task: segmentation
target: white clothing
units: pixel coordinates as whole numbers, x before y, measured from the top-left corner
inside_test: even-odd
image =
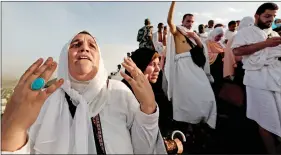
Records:
[[[209,81],[203,69],[198,67],[193,61],[189,52],[187,52],[180,54],[176,54],[175,44],[173,35],[169,32],[168,37],[167,51],[166,58],[165,73],[168,83],[168,99],[171,100],[172,98],[173,108],[173,116],[175,120],[180,121],[196,124],[202,121],[206,122],[210,127],[215,128],[216,124],[216,103],[214,95]],[[190,40],[194,42],[196,41]]]
[[[100,118],[105,149],[107,154],[153,154],[151,153],[165,154],[166,152],[162,137],[159,131],[158,122],[159,114],[158,107],[154,114],[148,115],[142,112],[139,104],[135,97],[129,88],[120,81],[110,80],[108,87],[106,83],[107,77],[107,73],[104,67],[100,52],[99,69],[96,76],[89,83],[85,88],[78,91],[72,88],[83,87],[82,85],[72,84],[68,69],[68,56],[69,42],[63,49],[60,56],[58,74],[58,78],[64,78],[65,81],[62,87],[57,90],[47,99],[42,108],[37,119],[28,132],[28,141],[26,145],[18,151],[12,152],[1,152],[9,154],[13,153],[34,154],[96,154],[96,146],[93,133],[91,118],[99,114]],[[70,114],[68,104],[65,97],[65,92],[68,94],[73,102],[77,107],[74,119]]]
[[[214,81],[214,79],[210,72],[209,57],[207,51],[205,46],[204,48],[204,42],[206,41],[201,41],[203,45],[204,49],[204,54],[206,58],[206,62],[204,66],[204,70],[210,82],[213,83]],[[177,28],[180,32],[181,31],[182,34],[186,34],[186,32],[191,31],[186,28],[182,26],[177,26]],[[190,38],[189,39],[196,45],[196,43],[194,39]],[[209,36],[208,32],[207,34],[206,32],[204,36],[208,38]]]
[[[274,134],[280,137],[281,137],[281,112],[280,114],[281,108],[281,104],[276,104],[277,101],[277,103],[281,103],[281,94],[277,92],[259,89],[253,88],[248,86],[246,87],[247,95],[247,116],[248,118],[256,121],[261,127]]]
[[[159,36],[158,31],[154,33],[153,32],[152,39],[153,43],[156,51],[160,54],[164,51],[164,47],[163,43],[158,41],[158,36],[159,38],[158,34]]]
[[[180,121],[186,122],[194,124],[200,123],[202,121],[207,123],[210,127],[215,128],[216,124],[216,118],[217,114],[216,109],[216,103],[213,91],[209,82],[203,70],[196,65],[193,61],[189,52],[187,52],[180,54],[175,55],[175,64],[174,85],[172,101],[173,105],[173,116],[175,120]]]
[[[199,34],[199,36],[202,42],[205,42],[206,41],[208,37],[208,33],[206,32]]]
[[[215,29],[213,28],[207,28],[209,27],[205,28],[205,32],[209,33]]]
[[[255,88],[268,90],[281,92],[281,61],[278,61],[278,57],[281,57],[281,45],[274,47],[268,47],[259,51],[254,53],[254,54],[243,56],[242,63],[243,61],[243,68],[245,69],[244,84]],[[255,26],[251,26],[241,29],[234,38],[232,45],[232,49],[238,47],[252,44],[264,41],[267,39],[269,34],[272,36],[279,36],[278,33],[271,30],[267,30],[267,32]]]
[[[237,32],[237,31],[232,32],[232,31],[227,30],[225,33],[225,38],[226,40],[230,40]]]
[[[277,135],[277,136],[281,136],[281,98],[280,100],[281,92],[281,61],[278,60],[278,57],[281,57],[281,45],[274,47],[268,47],[254,53],[254,54],[243,56],[242,63],[243,61],[243,68],[245,69],[245,73],[243,82],[246,86],[247,92],[247,115],[249,118],[254,120],[261,126],[265,129]],[[269,35],[274,36],[280,36],[275,32],[271,29],[263,30],[255,26],[249,26],[238,31],[237,35],[235,37],[232,45],[232,49],[246,45],[249,45],[264,41],[268,38]]]
[[[247,16],[243,18],[240,23],[237,30],[239,31],[240,30],[244,28],[249,26],[253,26],[255,22],[255,19],[254,18],[250,16]]]

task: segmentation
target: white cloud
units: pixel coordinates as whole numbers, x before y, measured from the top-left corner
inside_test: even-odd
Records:
[[[215,19],[215,23],[222,23],[223,24],[229,21],[229,19],[225,18],[215,18],[214,21]]]
[[[237,12],[242,12],[244,10],[240,9],[235,9],[231,7],[229,7],[228,10],[230,12],[239,13]]]
[[[209,19],[213,18],[213,13],[209,12],[203,12],[199,14],[202,16],[207,18],[211,18]]]

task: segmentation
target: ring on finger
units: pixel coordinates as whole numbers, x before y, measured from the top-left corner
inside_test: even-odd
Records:
[[[31,84],[31,90],[36,90],[34,91],[39,90],[40,90],[44,88],[45,84],[45,82],[44,78],[36,78]]]

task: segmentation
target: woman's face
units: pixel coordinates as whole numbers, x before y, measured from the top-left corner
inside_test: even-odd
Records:
[[[218,42],[222,39],[223,35],[224,34],[221,34],[217,35],[214,39],[215,42]]]
[[[98,70],[99,66],[99,54],[98,47],[94,38],[91,36],[87,34],[77,34],[73,39],[70,44],[68,54],[68,63],[70,75],[77,80],[82,81],[86,81],[90,80],[94,78]]]
[[[149,65],[147,67],[144,73],[146,75],[147,73],[148,77],[149,82],[154,83],[158,82],[157,81],[160,70],[160,63],[159,58],[155,58],[155,59],[151,61]]]

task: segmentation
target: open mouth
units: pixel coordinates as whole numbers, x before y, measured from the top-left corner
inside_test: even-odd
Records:
[[[91,59],[87,56],[80,56],[79,55],[78,60],[87,60],[91,61]]]

